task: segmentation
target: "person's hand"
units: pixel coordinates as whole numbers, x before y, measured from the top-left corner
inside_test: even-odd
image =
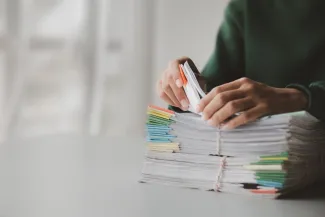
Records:
[[[185,111],[188,110],[189,104],[189,100],[188,100],[184,91],[182,87],[183,83],[181,79],[179,68],[179,64],[182,64],[188,61],[194,71],[193,67],[196,70],[195,66],[193,62],[190,58],[186,57],[184,57],[170,62],[167,69],[163,72],[161,79],[158,80],[157,85],[157,92],[160,98],[170,105],[180,108]],[[200,84],[202,84],[203,79],[199,79],[200,75],[199,76],[199,72],[195,72],[195,73]]]
[[[196,111],[203,113],[203,119],[208,121],[209,124],[213,126],[222,126],[223,129],[232,129],[255,120],[266,115],[278,114],[303,110],[307,107],[308,102],[304,93],[296,89],[286,88],[274,88],[258,82],[256,82],[247,78],[242,78],[232,82],[216,87],[207,94],[200,102]],[[233,118],[226,122],[225,121],[237,113],[241,113]]]

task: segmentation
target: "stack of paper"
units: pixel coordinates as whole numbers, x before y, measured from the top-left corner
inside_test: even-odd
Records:
[[[307,113],[303,112],[278,115],[264,118],[245,126],[233,130],[225,131],[207,125],[199,115],[188,113],[179,113],[149,105],[148,109],[147,134],[147,146],[148,150],[143,170],[142,182],[155,183],[192,188],[244,194],[276,196],[280,193],[301,188],[323,178],[325,171],[320,157],[325,153],[325,128],[323,124]]]
[[[180,66],[184,89],[191,104],[190,109],[193,113],[180,113],[150,105],[147,111],[148,118],[146,127],[147,133],[147,152],[142,174],[141,182],[163,184],[167,185],[231,193],[268,196],[272,198],[284,193],[298,190],[325,178],[325,169],[323,157],[325,153],[325,124],[305,112],[300,112],[270,116],[262,118],[254,122],[233,130],[223,130],[210,126],[201,118],[200,114],[195,114],[194,109],[205,94],[200,87],[188,63]]]

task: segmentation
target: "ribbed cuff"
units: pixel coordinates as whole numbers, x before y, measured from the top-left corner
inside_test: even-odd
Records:
[[[306,110],[309,111],[311,108],[312,96],[311,92],[306,86],[299,84],[290,84],[285,87],[287,88],[293,88],[299,90],[304,93],[306,97],[308,102],[308,106]]]

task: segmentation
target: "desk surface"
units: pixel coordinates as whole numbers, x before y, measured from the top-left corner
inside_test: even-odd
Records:
[[[324,216],[325,208],[325,199],[295,200],[274,200],[251,198],[251,197],[183,189],[138,183],[143,157],[143,145],[141,139],[95,138],[84,138],[69,136],[61,136],[24,140],[15,140],[2,145],[0,149],[0,217],[101,217],[162,217],[175,216],[179,217],[216,216],[283,217],[289,217]]]

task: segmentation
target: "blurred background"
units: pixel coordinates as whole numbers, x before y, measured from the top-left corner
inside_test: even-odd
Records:
[[[190,56],[201,70],[214,48],[214,40],[228,0],[57,0],[0,0],[0,140],[4,141],[11,137],[30,137],[61,134],[80,134],[121,136],[126,135],[130,136],[142,134],[145,117],[145,108],[148,103],[165,106],[157,97],[155,91],[155,83],[170,60],[183,56]]]

